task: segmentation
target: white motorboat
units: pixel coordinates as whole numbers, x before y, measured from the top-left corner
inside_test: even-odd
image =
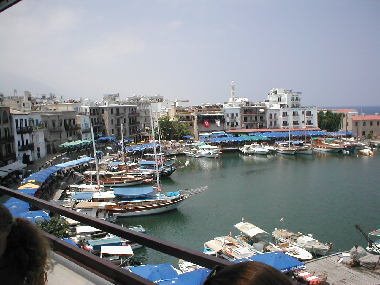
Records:
[[[267,155],[271,152],[270,151],[267,147],[260,146],[262,145],[255,143],[253,143],[249,145],[245,145],[239,149],[242,153],[248,155],[252,154],[261,155]]]

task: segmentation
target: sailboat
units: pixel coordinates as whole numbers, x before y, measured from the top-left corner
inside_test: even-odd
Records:
[[[115,194],[119,200],[115,205],[108,205],[104,208],[107,210],[109,216],[118,217],[141,216],[161,213],[176,209],[182,202],[194,194],[202,192],[205,188],[201,188],[197,190],[188,192],[180,191],[164,193],[162,192],[162,188],[160,184],[160,178],[157,154],[155,137],[154,135],[153,120],[151,115],[153,147],[155,160],[155,172],[156,184],[155,186],[151,186],[128,188],[114,188]]]
[[[277,150],[277,151],[279,154],[288,155],[295,155],[296,153],[296,148],[291,146],[290,139],[290,130],[289,128],[288,134],[289,138],[288,139],[288,143],[284,142],[282,143],[278,143]]]

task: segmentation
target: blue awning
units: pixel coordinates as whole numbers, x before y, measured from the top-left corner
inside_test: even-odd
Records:
[[[114,194],[117,196],[121,196],[128,199],[129,198],[145,197],[148,196],[152,195],[154,192],[154,190],[152,186],[142,186],[138,187],[119,187],[113,188]]]
[[[200,269],[185,273],[178,275],[178,277],[173,279],[160,281],[158,284],[163,285],[170,285],[174,284],[181,285],[203,285],[204,283],[211,271],[208,269],[204,268]]]
[[[155,161],[143,160],[138,164],[143,165],[154,165],[157,163]]]
[[[75,192],[73,196],[73,200],[78,201],[82,201],[80,200],[86,201],[91,200],[93,198],[93,194],[95,193],[91,192]]]
[[[260,262],[269,265],[282,272],[287,272],[304,266],[304,263],[299,261],[299,260],[284,253],[280,252],[272,252],[270,253],[258,254],[253,256],[249,258],[250,260]]]
[[[11,198],[7,200],[4,204],[4,206],[8,208],[8,209],[11,213],[14,216],[20,213],[24,212],[29,211],[30,206],[29,203],[23,201],[16,198],[11,197]]]
[[[133,267],[129,267],[130,271],[140,276],[153,282],[156,282],[161,280],[165,280],[172,279],[178,277],[178,274],[171,264],[165,263],[166,264],[149,265],[145,265]]]
[[[34,196],[35,192],[39,189],[26,188],[26,189],[19,190],[19,192],[20,192],[27,195]]]

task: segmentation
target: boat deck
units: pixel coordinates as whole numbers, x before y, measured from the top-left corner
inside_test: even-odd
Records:
[[[340,258],[340,253],[338,253],[310,261],[305,263],[307,271],[311,273],[320,274],[325,274],[327,277],[327,282],[331,285],[335,284],[356,285],[380,285],[380,264],[373,270],[361,266],[359,267],[350,267],[338,262]]]

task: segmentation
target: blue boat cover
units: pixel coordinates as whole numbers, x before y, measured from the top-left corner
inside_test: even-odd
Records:
[[[30,222],[34,223],[46,220],[49,221],[50,219],[50,217],[48,213],[42,210],[37,210],[39,211],[28,211],[19,213],[15,215],[15,217],[22,218],[29,220]]]
[[[97,239],[95,240],[89,240],[87,241],[88,245],[92,246],[93,250],[98,251],[100,251],[102,245],[103,246],[120,246],[123,244],[123,240],[120,237],[114,236],[115,237]]]
[[[272,252],[270,253],[258,254],[251,257],[248,259],[266,264],[273,267],[282,272],[287,272],[304,266],[304,263],[299,261],[299,260],[284,253],[280,252]]]
[[[164,264],[150,265],[144,265],[140,266],[130,267],[129,268],[132,272],[140,276],[153,282],[156,282],[162,280],[166,280],[176,278],[178,277],[178,274],[171,264],[165,263]]]
[[[78,201],[87,201],[92,199],[93,198],[93,194],[95,193],[91,192],[75,192],[73,196],[73,200]]]
[[[180,195],[180,191],[176,191],[174,192],[167,192],[166,195],[168,197],[176,197]]]
[[[173,284],[182,285],[203,285],[204,283],[211,271],[208,269],[204,268],[200,269],[185,273],[178,275],[178,277],[174,279],[169,280],[165,280],[158,282],[158,284],[163,285],[169,285]]]
[[[152,195],[154,192],[154,190],[152,186],[141,186],[139,187],[117,187],[113,188],[114,194],[117,196],[121,196],[125,198],[133,198],[144,197]]]
[[[62,240],[74,246],[79,247],[81,247],[76,243],[70,238],[63,238]]]

